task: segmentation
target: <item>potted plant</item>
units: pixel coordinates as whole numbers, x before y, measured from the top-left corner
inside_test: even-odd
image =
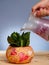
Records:
[[[27,63],[31,61],[31,60],[34,56],[34,52],[31,46],[29,46],[30,42],[30,32],[25,32],[24,34],[24,31],[21,35],[17,32],[13,32],[10,36],[7,37],[7,40],[10,45],[9,46],[6,51],[6,56],[9,62],[14,63]]]

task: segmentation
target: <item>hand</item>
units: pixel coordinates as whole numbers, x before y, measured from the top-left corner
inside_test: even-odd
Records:
[[[40,17],[49,16],[49,0],[42,0],[34,6],[32,8],[32,12],[35,16]]]

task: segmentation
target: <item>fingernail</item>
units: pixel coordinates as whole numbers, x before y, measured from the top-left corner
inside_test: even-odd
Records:
[[[38,17],[40,16],[40,12],[38,10],[36,13],[37,18]]]
[[[34,16],[36,16],[37,12],[36,13],[35,11]]]

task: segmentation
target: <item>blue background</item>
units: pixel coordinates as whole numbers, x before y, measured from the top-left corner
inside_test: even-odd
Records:
[[[0,50],[6,50],[8,46],[7,37],[9,35],[13,32],[15,31],[20,32],[20,29],[26,21],[29,16],[29,14],[31,11],[32,6],[38,2],[40,1],[38,0],[0,0]],[[31,33],[30,44],[34,50],[35,51],[48,51],[49,49],[49,42],[46,41],[37,35],[32,32]]]

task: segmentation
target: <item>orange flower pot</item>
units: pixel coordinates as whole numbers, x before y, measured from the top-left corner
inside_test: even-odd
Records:
[[[14,63],[27,63],[31,61],[34,56],[34,52],[31,46],[23,47],[15,47],[9,46],[6,52],[6,56],[9,62]]]

